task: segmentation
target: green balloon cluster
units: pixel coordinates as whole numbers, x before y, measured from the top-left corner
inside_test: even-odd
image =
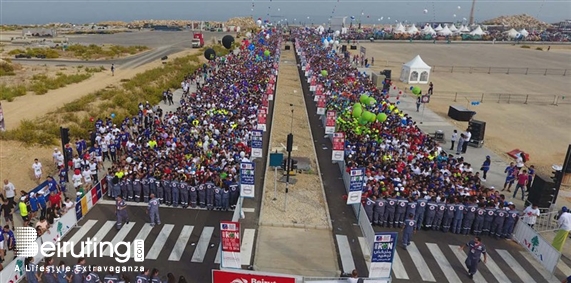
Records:
[[[265,50],[264,52],[264,56],[269,57],[270,55],[270,51],[269,50]]]
[[[352,106],[352,110],[351,115],[353,118],[357,120],[358,124],[363,126],[369,123],[373,123],[377,121],[383,123],[387,118],[387,114],[383,113],[376,114],[366,110],[363,110],[363,106],[361,103],[357,103]],[[364,104],[374,105],[376,103],[375,99],[367,96],[363,94],[359,100],[365,101]]]
[[[377,102],[374,98],[364,94],[362,94],[359,99],[361,103],[366,105],[368,106],[372,106],[376,104]]]
[[[328,75],[328,71],[327,70],[323,70],[322,69],[321,74],[323,77],[327,77]]]
[[[418,96],[421,94],[421,88],[417,86],[416,86],[414,87],[413,87],[411,91],[412,91],[412,93]]]

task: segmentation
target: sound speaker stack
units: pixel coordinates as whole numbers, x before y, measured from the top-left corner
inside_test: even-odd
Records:
[[[470,120],[469,125],[470,133],[472,134],[469,143],[470,146],[481,148],[484,142],[484,141],[486,122],[482,121],[474,120]]]
[[[343,53],[347,52],[347,45],[342,45],[341,50]]]
[[[467,122],[471,120],[472,116],[476,114],[475,112],[467,109],[467,108],[460,106],[449,106],[448,116],[453,119],[459,121]]]
[[[286,45],[285,48],[285,50],[290,50],[290,46],[288,45]]]
[[[547,177],[538,173],[536,173],[530,189],[527,194],[527,200],[525,201],[525,205],[528,206],[532,204],[536,205],[540,208],[549,208],[555,200],[556,195],[556,191],[555,184],[550,177]],[[515,197],[520,197],[519,192]]]
[[[350,48],[352,50],[357,50],[357,46],[355,45],[351,45]]]

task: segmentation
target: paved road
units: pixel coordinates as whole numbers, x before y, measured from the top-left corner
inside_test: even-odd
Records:
[[[160,208],[161,225],[151,227],[147,216],[145,212],[146,204],[129,204],[128,211],[131,221],[117,232],[115,225],[114,205],[102,203],[95,206],[84,219],[79,222],[80,227],[71,231],[63,240],[77,243],[88,238],[96,237],[100,241],[108,241],[114,243],[121,241],[129,242],[139,238],[144,240],[145,260],[143,264],[146,268],[158,268],[163,276],[170,272],[177,276],[184,275],[189,281],[198,283],[211,282],[211,270],[219,268],[220,256],[219,252],[220,238],[219,222],[231,220],[233,212],[210,211],[198,209],[187,209],[164,207]],[[94,264],[102,266],[120,266],[141,265],[131,260],[123,264],[117,263],[106,254],[102,257],[96,257],[92,254],[86,257],[87,264]],[[255,230],[244,230],[242,241],[242,248],[253,246]],[[76,260],[70,256],[62,259],[68,263],[72,263]],[[79,254],[81,245],[75,245],[73,254]],[[247,252],[243,252],[242,257],[248,259]],[[125,248],[118,251],[125,252]]]

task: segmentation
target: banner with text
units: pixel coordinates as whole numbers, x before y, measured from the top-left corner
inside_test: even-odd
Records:
[[[220,222],[221,236],[221,261],[220,263],[222,268],[241,268],[240,243],[241,243],[240,236],[240,222],[222,221]]]
[[[257,116],[257,129],[265,132],[266,130],[266,129],[267,109],[262,107],[263,108],[258,109]]]
[[[325,134],[329,134],[328,135],[334,134],[336,126],[336,112],[334,111],[327,111],[326,118]]]
[[[397,240],[398,232],[376,232],[375,237],[373,245],[371,261],[369,273],[369,277],[376,278],[390,278],[392,268],[392,264],[394,259],[395,250],[397,246]]]
[[[255,192],[254,194],[255,186],[255,164],[252,162],[242,162],[240,166],[240,196],[247,198],[254,198]]]
[[[344,161],[345,139],[344,134],[343,132],[333,133],[332,146],[332,161]]]
[[[326,107],[326,97],[323,95],[322,95],[315,96],[318,98],[317,105],[317,114],[320,115],[325,115]]]
[[[270,275],[266,275],[250,273],[235,272],[220,270],[212,270],[212,283],[296,283],[296,279],[292,277],[287,277]]]
[[[363,168],[359,168],[357,169],[351,169],[350,174],[350,185],[349,192],[347,198],[347,204],[359,204],[361,203],[362,193],[364,178],[364,170]]]
[[[263,154],[263,131],[259,130],[253,130],[252,132],[251,147],[251,157],[254,158],[262,158]]]

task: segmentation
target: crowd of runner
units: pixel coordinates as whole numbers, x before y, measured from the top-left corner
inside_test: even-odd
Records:
[[[362,202],[371,223],[384,227],[401,227],[406,215],[413,214],[418,228],[422,227],[447,232],[505,237],[509,237],[516,221],[521,214],[512,202],[507,201],[505,196],[492,186],[485,186],[480,174],[460,155],[447,154],[433,138],[421,131],[411,117],[399,110],[394,95],[391,99],[387,90],[378,89],[366,75],[360,73],[350,59],[350,53],[340,54],[336,53],[334,48],[324,48],[322,35],[308,29],[300,30],[294,37],[299,39],[296,44],[306,61],[301,64],[309,67],[310,77],[316,77],[318,85],[323,86],[323,93],[328,97],[327,110],[333,110],[338,112],[337,130],[345,133],[345,162],[347,172],[360,168],[364,169],[365,179],[363,186]],[[387,119],[383,122],[377,121],[366,126],[351,122],[352,118],[344,114],[351,111],[351,105],[359,102],[359,97],[364,94],[375,99],[375,104],[362,107],[374,113],[386,113]],[[515,180],[523,179],[525,189],[530,175],[524,175],[525,168],[519,168],[512,165],[506,169],[507,174],[505,190],[510,188]],[[532,223],[539,210],[534,206],[526,209],[525,217]]]

